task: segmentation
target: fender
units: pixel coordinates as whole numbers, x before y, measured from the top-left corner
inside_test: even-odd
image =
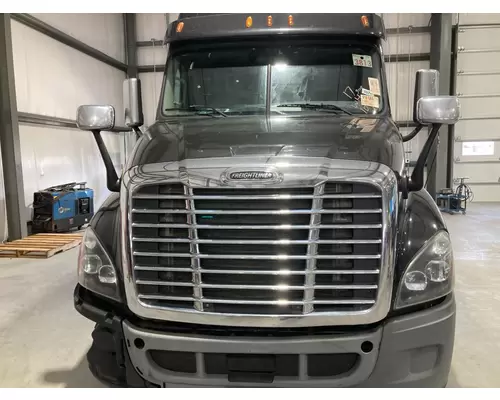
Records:
[[[393,292],[393,301],[400,281],[410,261],[421,247],[436,233],[441,230],[447,230],[446,224],[438,207],[429,193],[424,189],[417,192],[410,192],[406,201],[402,204],[398,227],[396,257]]]

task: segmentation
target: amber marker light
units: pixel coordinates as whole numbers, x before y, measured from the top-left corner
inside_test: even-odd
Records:
[[[289,15],[288,18],[288,24],[289,26],[293,26],[294,24],[294,20],[292,15]]]
[[[267,25],[268,27],[272,27],[273,23],[273,18],[272,16],[268,16],[267,19]]]
[[[361,18],[361,22],[363,26],[363,27],[368,28],[370,26],[368,17],[364,15]]]
[[[248,16],[246,20],[245,26],[247,27],[245,28],[249,28],[252,27],[253,21],[251,16]]]
[[[182,32],[182,31],[184,27],[184,22],[180,22],[177,24],[176,31],[178,33]]]

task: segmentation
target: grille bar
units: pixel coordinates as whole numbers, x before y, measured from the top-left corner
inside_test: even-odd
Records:
[[[234,240],[198,239],[192,240],[188,239],[170,238],[150,238],[134,237],[132,240],[136,242],[159,243],[189,243],[194,242],[200,244],[271,244],[275,245],[298,244],[373,244],[381,244],[381,239],[365,240],[322,240],[318,239],[298,240],[290,240],[286,239],[280,240]]]
[[[317,212],[311,213],[310,224],[312,227],[309,231],[307,254],[310,258],[306,261],[305,288],[303,298],[304,302],[303,313],[309,313],[313,311],[314,306],[310,303],[314,298],[314,291],[316,262],[316,258],[318,251],[318,243],[320,231],[318,227],[321,223],[321,214]],[[325,185],[320,185],[314,188],[314,195],[316,196],[312,202],[312,210],[320,210],[323,206],[323,199],[320,197],[324,192]]]
[[[332,209],[302,210],[298,209],[290,210],[287,209],[283,210],[199,210],[165,209],[136,209],[132,209],[132,213],[153,214],[192,214],[201,215],[205,214],[218,215],[285,215],[308,214],[378,214],[382,212],[382,209],[344,209],[340,210]]]
[[[244,259],[265,260],[307,260],[312,258],[334,260],[357,260],[378,259],[382,258],[380,254],[372,255],[354,255],[356,254],[348,255],[251,255],[233,254],[198,254],[158,252],[134,252],[133,256],[154,257],[190,258],[195,259],[229,259],[240,260]]]
[[[196,228],[191,227],[196,221],[191,212],[187,216],[188,225],[191,225],[189,232],[191,260],[191,266],[193,270],[192,277],[194,284],[193,294],[196,299],[194,306],[196,310],[203,311],[203,302],[200,301],[203,296],[202,289],[200,285],[202,279],[200,271],[199,246],[197,242],[198,238]],[[194,204],[193,200],[186,200],[186,211],[194,211]],[[184,186],[184,192],[187,197],[192,196],[193,193],[191,188]]]
[[[257,304],[264,305],[275,305],[279,306],[290,305],[297,305],[302,306],[305,301],[281,300],[245,300],[223,299],[215,299],[203,298],[199,300],[203,303],[222,304],[238,304],[242,305],[246,304],[251,305]],[[376,302],[373,300],[361,300],[352,299],[348,300],[313,300],[307,303],[330,305],[370,305]],[[140,300],[160,300],[183,301],[188,302],[199,301],[192,297],[163,296],[161,295],[143,295],[141,294],[138,296]]]
[[[240,290],[244,289],[261,290],[286,291],[287,290],[302,290],[309,288],[305,286],[277,285],[237,285],[209,284],[201,283],[200,285],[189,282],[153,281],[139,280],[135,282],[140,285],[161,286],[194,287],[218,289],[236,289]],[[378,285],[312,285],[310,288],[320,290],[370,290],[377,289]],[[306,303],[311,300],[305,300]]]
[[[312,199],[317,198],[317,195],[253,195],[249,198],[248,196],[236,195],[195,195],[191,196],[187,195],[167,195],[145,194],[138,194],[134,196],[135,199],[156,200],[168,200],[177,199],[184,200],[182,199],[203,200],[277,200],[300,199]],[[358,199],[377,198],[381,198],[381,195],[376,193],[370,194],[361,193],[359,194],[327,194],[320,196],[325,199]]]
[[[281,270],[238,270],[230,269],[232,270],[224,269],[200,269],[199,272],[203,274],[245,275],[282,275],[286,276],[291,275],[305,275],[307,271]],[[315,275],[332,275],[336,274],[341,275],[377,275],[381,272],[377,269],[372,270],[316,270]],[[134,269],[138,271],[172,272],[182,272],[191,273],[193,269],[189,268],[161,267],[136,265]]]
[[[321,224],[317,226],[305,225],[288,225],[284,224],[278,225],[252,225],[254,226],[224,225],[181,224],[157,223],[159,224],[143,223],[132,223],[132,227],[141,228],[194,228],[198,230],[201,229],[224,229],[255,230],[259,229],[264,230],[269,230],[273,229],[280,230],[288,230],[292,229],[299,230],[305,230],[317,227],[320,229],[378,229],[382,228],[382,224]]]

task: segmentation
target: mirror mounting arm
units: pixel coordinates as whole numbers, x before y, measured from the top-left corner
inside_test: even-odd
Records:
[[[433,124],[432,129],[414,167],[411,177],[406,176],[404,177],[398,176],[398,182],[399,190],[402,194],[403,198],[407,200],[409,192],[418,191],[422,189],[424,185],[424,171],[427,160],[431,150],[432,149],[442,125],[440,124]]]
[[[139,127],[134,127],[136,126],[132,127],[132,128],[136,135],[136,139],[138,140],[143,134],[143,133],[140,129]]]
[[[92,130],[93,135],[100,152],[102,158],[106,169],[106,181],[108,190],[112,192],[119,192],[119,179],[115,169],[109,153],[102,138],[100,130]]]
[[[416,128],[409,134],[405,136],[402,136],[402,141],[405,142],[406,142],[412,139],[420,132],[423,127],[423,125],[422,124],[418,124]]]

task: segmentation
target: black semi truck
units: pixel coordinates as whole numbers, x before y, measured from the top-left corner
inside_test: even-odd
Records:
[[[416,73],[414,119],[418,126],[428,131],[427,140],[411,174],[405,169],[403,137],[392,119],[381,43],[384,38],[383,20],[375,14],[182,14],[168,28],[165,40],[168,52],[156,122],[144,130],[139,79],[126,79],[124,89],[126,123],[139,137],[122,175],[118,177],[99,133],[115,126],[113,106],[82,105],[76,114],[79,128],[93,132],[107,171],[107,186],[112,193],[92,219],[80,249],[74,304],[79,313],[96,323],[87,361],[94,375],[109,384],[132,387],[218,386],[343,387],[446,387],[454,343],[455,315],[453,255],[450,237],[438,207],[424,187],[424,168],[441,126],[456,123],[461,113],[457,97],[438,95],[439,71],[422,69]]]

